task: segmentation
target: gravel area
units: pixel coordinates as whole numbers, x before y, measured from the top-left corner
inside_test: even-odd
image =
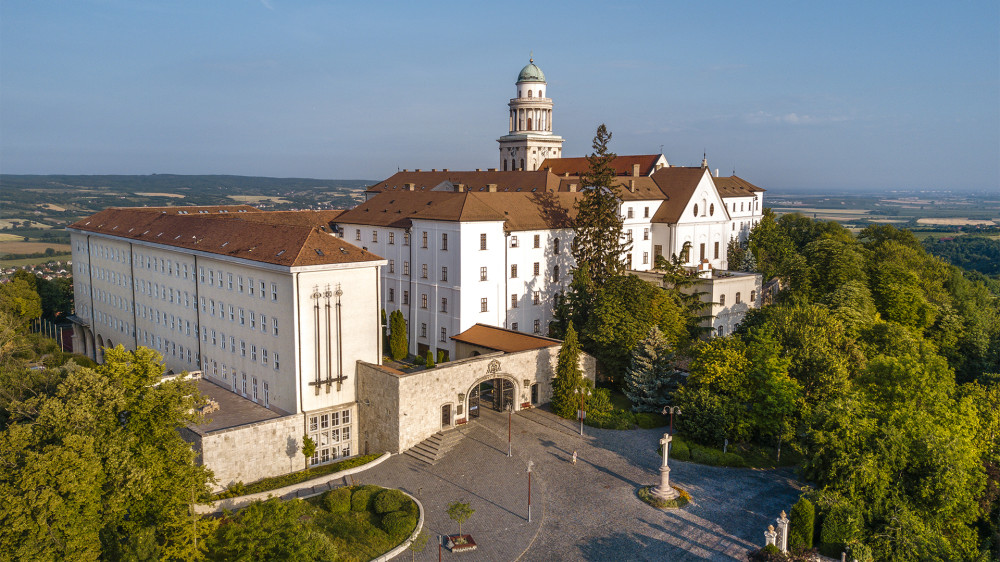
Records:
[[[459,531],[444,512],[450,501],[469,502],[476,512],[462,530],[472,535],[480,547],[475,552],[452,554],[445,550],[442,558],[470,560],[745,560],[745,551],[763,544],[763,532],[782,510],[788,511],[797,498],[799,485],[790,470],[763,470],[710,467],[671,460],[671,482],[691,493],[692,502],[680,510],[662,511],[645,504],[635,495],[639,486],[657,483],[659,460],[655,452],[664,430],[612,431],[586,427],[581,438],[578,425],[541,410],[529,410],[513,415],[513,458],[507,458],[507,415],[485,410],[481,418],[458,430],[464,434],[463,440],[436,465],[430,466],[402,454],[355,477],[355,483],[370,483],[401,488],[421,499],[427,512],[427,530],[433,536],[417,560],[435,560],[438,555],[435,536]],[[532,481],[532,523],[526,521],[527,487],[526,464],[529,459],[535,463]],[[574,451],[579,455],[576,465],[570,462]]]

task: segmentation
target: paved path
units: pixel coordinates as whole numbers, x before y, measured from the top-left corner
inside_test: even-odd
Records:
[[[475,553],[443,554],[444,559],[481,560],[745,560],[744,552],[762,544],[763,532],[783,508],[787,512],[799,493],[791,472],[721,468],[671,461],[671,482],[690,491],[694,501],[684,509],[666,512],[650,507],[635,496],[636,488],[657,482],[659,461],[655,451],[663,430],[614,431],[585,428],[585,437],[578,436],[579,426],[541,410],[529,410],[513,416],[514,457],[507,458],[507,415],[490,411],[461,430],[466,437],[434,467],[401,455],[355,477],[355,481],[401,488],[421,499],[428,514],[426,527],[433,537],[417,560],[437,560],[436,534],[457,533],[457,526],[444,514],[448,503],[457,500],[470,503],[476,512],[463,528],[481,545]],[[526,521],[527,481],[524,467],[530,458],[535,464],[532,482],[533,522]],[[574,450],[579,454],[576,466],[569,461]]]

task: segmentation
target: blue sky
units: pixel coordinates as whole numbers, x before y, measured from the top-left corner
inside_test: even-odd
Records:
[[[585,155],[598,123],[613,131],[612,149],[621,154],[663,152],[673,165],[698,165],[705,150],[711,165],[765,187],[817,191],[840,189],[968,189],[1000,191],[1000,2],[941,2],[428,2],[144,1],[129,0],[81,1],[10,0],[0,3],[0,172],[11,173],[145,174],[174,173],[381,179],[401,168],[485,168],[499,165],[497,138],[506,133],[508,99],[530,50],[548,78],[555,132],[565,137],[565,155]]]

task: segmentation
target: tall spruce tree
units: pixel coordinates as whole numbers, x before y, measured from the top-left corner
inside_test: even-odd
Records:
[[[631,242],[625,240],[623,233],[623,218],[620,211],[621,199],[616,185],[613,164],[616,155],[608,150],[608,143],[613,136],[602,123],[598,128],[593,141],[594,152],[588,157],[589,169],[581,178],[583,196],[577,203],[577,213],[572,253],[578,267],[584,263],[589,264],[591,280],[599,286],[614,276],[623,274],[625,270],[624,253],[631,249]]]
[[[574,391],[583,384],[582,371],[579,364],[580,347],[572,321],[568,323],[562,346],[559,353],[555,377],[552,384],[553,392],[551,401],[553,411],[558,415],[565,418],[573,418],[576,413],[577,400]]]
[[[624,377],[624,392],[633,404],[633,410],[639,412],[660,412],[669,401],[673,393],[681,385],[683,374],[673,366],[674,355],[670,349],[669,343],[658,327],[654,326],[646,337],[634,349],[631,355],[631,360]]]

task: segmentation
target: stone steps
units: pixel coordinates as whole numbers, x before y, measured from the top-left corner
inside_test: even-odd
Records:
[[[449,429],[435,434],[407,450],[405,454],[411,457],[431,465],[435,464],[441,460],[447,452],[451,450],[462,438],[462,434],[455,429]]]

